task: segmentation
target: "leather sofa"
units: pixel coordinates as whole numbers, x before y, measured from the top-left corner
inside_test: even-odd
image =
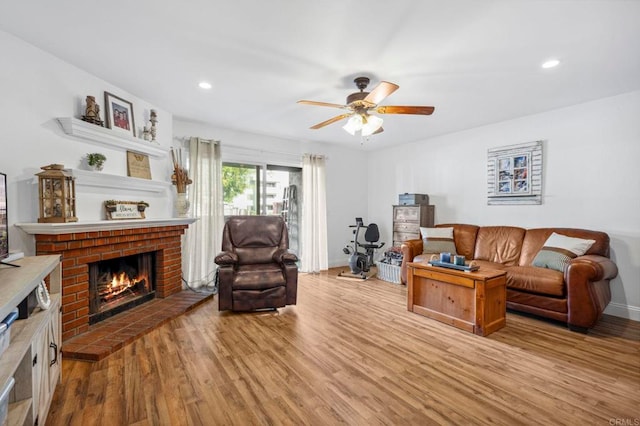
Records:
[[[457,254],[463,255],[469,260],[473,260],[482,268],[506,270],[507,292],[507,308],[563,322],[573,331],[585,332],[596,324],[611,299],[609,281],[617,276],[617,266],[609,257],[609,236],[603,232],[569,228],[547,228],[529,229],[507,226],[479,226],[467,224],[440,224],[435,227],[453,227],[453,238]],[[553,232],[569,237],[596,240],[586,253],[571,260],[563,272],[531,265],[533,260]],[[407,262],[428,262],[432,254],[423,252],[423,240],[407,240],[402,244],[403,262],[401,268],[401,281],[407,283]]]
[[[231,216],[225,223],[222,240],[222,251],[215,258],[215,263],[219,266],[218,273],[219,288],[218,295],[219,310],[248,311],[262,309],[275,309],[289,305],[295,305],[297,300],[298,258],[295,253],[288,250],[288,230],[281,216]]]

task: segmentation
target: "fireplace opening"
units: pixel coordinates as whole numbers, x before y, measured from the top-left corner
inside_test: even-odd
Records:
[[[89,323],[94,324],[116,314],[132,308],[152,299],[155,297],[155,283],[154,278],[155,264],[155,252],[150,252],[96,262],[89,264]]]

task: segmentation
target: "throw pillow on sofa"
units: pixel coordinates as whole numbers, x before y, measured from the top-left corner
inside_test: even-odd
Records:
[[[549,237],[542,248],[533,260],[532,265],[556,270],[563,272],[567,266],[571,259],[575,258],[584,254],[595,242],[595,240],[575,238],[559,234],[554,232]]]
[[[448,252],[453,255],[456,254],[456,250],[453,235],[454,227],[446,228],[432,228],[420,227],[421,235],[423,239],[423,254]]]

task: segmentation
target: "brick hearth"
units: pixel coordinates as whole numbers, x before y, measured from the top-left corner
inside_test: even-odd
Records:
[[[212,299],[214,295],[205,293],[194,293],[187,289],[163,299],[154,299],[144,304],[116,315],[89,327],[88,331],[65,341],[62,348],[64,358],[71,359],[78,359],[88,361],[98,361],[176,317],[189,311]]]
[[[156,252],[156,298],[163,298],[181,292],[181,237],[188,225],[184,224],[165,226],[147,226],[142,224],[134,228],[100,230],[96,231],[40,234],[35,231],[36,255],[60,254],[62,261],[62,320],[63,342],[89,330],[89,280],[88,263],[148,252]]]

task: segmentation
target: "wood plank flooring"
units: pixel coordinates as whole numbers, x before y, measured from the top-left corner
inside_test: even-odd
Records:
[[[541,425],[640,424],[640,323],[607,316],[587,335],[570,332],[564,326],[509,312],[506,327],[484,338],[406,311],[406,287],[374,279],[358,282],[335,279],[338,269],[317,275],[300,274],[297,305],[275,311],[243,314],[217,312],[217,298],[166,324],[96,363],[63,359],[63,383],[57,387],[47,421],[48,425],[407,425],[454,424]]]

